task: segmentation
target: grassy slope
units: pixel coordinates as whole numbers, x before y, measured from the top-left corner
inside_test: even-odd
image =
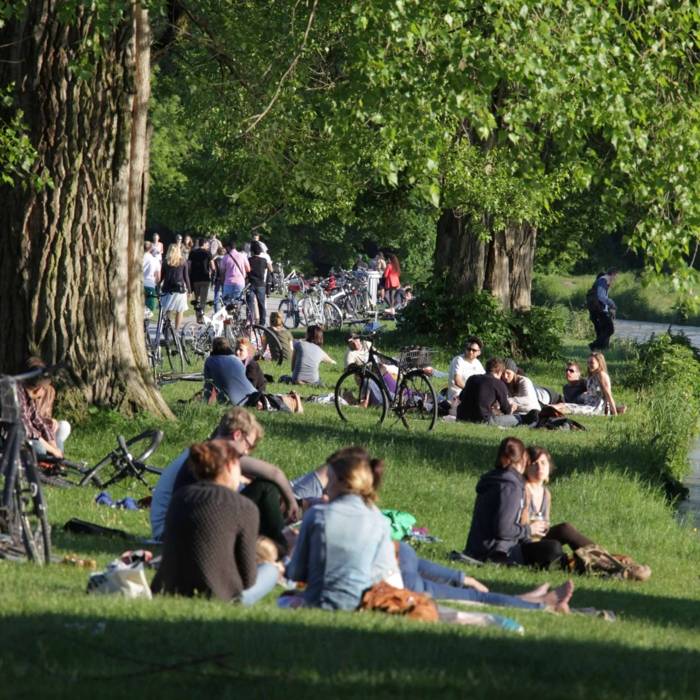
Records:
[[[700,659],[700,583],[697,566],[700,542],[691,528],[678,526],[659,492],[644,481],[643,459],[635,445],[620,443],[616,421],[584,418],[588,433],[525,433],[525,437],[549,446],[559,466],[552,486],[555,520],[567,520],[614,551],[625,551],[653,567],[653,579],[644,585],[576,578],[575,605],[611,608],[620,615],[617,624],[576,616],[565,618],[540,613],[507,611],[527,628],[524,638],[483,629],[425,625],[373,615],[277,611],[273,599],[250,611],[215,602],[161,599],[147,602],[85,596],[86,572],[57,565],[41,571],[29,566],[0,563],[3,645],[0,667],[5,694],[31,697],[50,688],[55,697],[118,696],[128,692],[187,695],[303,697],[320,693],[351,697],[362,695],[484,697],[513,692],[526,697],[697,697],[695,670]],[[278,463],[293,477],[320,463],[329,452],[347,443],[360,442],[390,461],[381,504],[411,511],[445,543],[423,548],[423,554],[443,562],[447,550],[464,546],[477,477],[491,466],[502,431],[485,427],[440,423],[430,435],[410,434],[389,420],[382,429],[367,425],[354,430],[340,423],[332,407],[308,405],[304,416],[262,415],[267,432],[258,455]],[[59,525],[74,516],[147,535],[147,513],[114,511],[93,505],[94,490],[51,491],[48,496],[57,550],[95,557],[101,567],[129,545],[122,542],[65,535]],[[182,384],[165,389],[181,420],[165,426],[166,442],[153,459],[162,466],[187,443],[206,437],[220,412],[213,408],[174,403],[193,394],[195,386]],[[100,414],[76,429],[69,446],[72,456],[93,459],[111,449],[116,431],[134,434],[150,422]],[[494,590],[515,592],[546,579],[541,573],[488,566],[475,573]],[[537,363],[529,369],[542,383],[559,385],[562,363]],[[611,355],[613,381],[625,371],[624,357]],[[553,571],[545,577],[555,585],[565,577]],[[340,360],[343,348],[337,341],[329,350]],[[571,355],[583,356],[583,347],[571,346]],[[332,384],[336,368],[323,372]],[[616,420],[633,422],[634,411]],[[632,404],[635,397],[621,393],[620,399]]]
[[[679,294],[658,282],[644,283],[644,277],[631,272],[624,272],[619,275],[611,292],[611,297],[617,302],[619,318],[624,319],[693,325],[700,325],[700,313],[680,315],[678,311]],[[545,275],[537,274],[533,286],[533,302],[539,304],[562,304],[576,308],[585,308],[585,295],[594,280],[595,275]]]

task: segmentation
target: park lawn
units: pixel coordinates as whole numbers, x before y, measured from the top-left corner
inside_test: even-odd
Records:
[[[674,290],[669,283],[665,283],[635,272],[624,272],[619,274],[609,294],[618,305],[618,317],[624,319],[693,325],[700,325],[700,315],[696,309],[681,311],[682,299],[680,293]],[[561,304],[575,308],[585,308],[585,296],[595,279],[595,273],[584,275],[536,274],[533,283],[533,304]],[[697,300],[700,291],[697,286],[691,291]]]
[[[516,619],[526,628],[524,637],[489,629],[426,624],[374,614],[277,611],[273,596],[252,610],[207,600],[157,599],[142,602],[85,595],[86,571],[61,565],[44,568],[0,562],[1,622],[4,650],[0,657],[3,697],[81,697],[134,695],[308,697],[406,696],[596,698],[697,698],[696,669],[700,660],[700,539],[690,526],[679,525],[645,464],[643,435],[632,441],[635,395],[621,390],[615,397],[631,405],[630,413],[615,419],[583,418],[587,433],[517,431],[528,441],[545,445],[552,451],[558,468],[552,483],[554,522],[567,520],[613,551],[627,552],[654,569],[650,582],[640,584],[576,577],[575,606],[613,609],[619,617],[615,623],[576,614],[568,617],[502,608],[489,609]],[[355,428],[341,423],[333,407],[307,404],[304,415],[259,414],[267,433],[256,454],[282,466],[293,477],[321,463],[326,455],[344,445],[358,442],[389,461],[380,505],[408,510],[444,542],[419,548],[422,555],[445,563],[447,551],[464,547],[478,476],[492,466],[496,445],[507,432],[493,428],[439,422],[432,434],[409,433],[389,417],[381,429],[367,422]],[[132,544],[117,540],[67,535],[60,526],[73,516],[148,536],[148,513],[117,511],[94,505],[95,489],[47,490],[56,555],[73,553],[97,559],[100,568]],[[208,437],[221,409],[177,401],[191,396],[197,387],[182,382],[163,390],[179,420],[162,425],[167,438],[152,461],[162,467],[188,443]],[[112,449],[117,431],[129,435],[156,424],[145,416],[127,420],[112,413],[94,413],[75,429],[68,448],[71,456],[93,460]],[[495,591],[518,592],[548,579],[554,586],[566,579],[562,572],[538,572],[489,566],[470,572]],[[532,362],[525,367],[542,384],[559,387],[564,362]],[[608,354],[614,383],[630,368],[623,348]],[[331,334],[327,350],[342,363],[342,336]],[[112,490],[112,496],[144,495],[144,490],[134,484]],[[323,368],[323,380],[333,385],[340,368]],[[584,344],[567,345],[568,355],[584,358]],[[434,363],[445,370],[448,353]],[[277,377],[281,368],[265,368]]]

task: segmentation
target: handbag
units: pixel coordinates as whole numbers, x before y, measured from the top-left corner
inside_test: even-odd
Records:
[[[363,595],[359,609],[380,611],[385,613],[404,616],[425,621],[434,622],[439,619],[437,606],[429,596],[404,589],[399,589],[383,581],[369,588]]]

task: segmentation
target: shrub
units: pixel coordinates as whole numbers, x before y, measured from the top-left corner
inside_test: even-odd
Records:
[[[510,313],[504,310],[498,300],[491,293],[485,292],[456,295],[446,280],[435,280],[430,286],[417,290],[415,299],[404,311],[398,322],[399,330],[415,339],[458,347],[470,336],[477,336],[483,341],[487,354],[524,358],[537,356],[551,358],[561,355],[561,344],[560,335],[564,330],[564,317],[559,311],[544,307],[534,307],[527,311]]]
[[[635,443],[644,441],[646,466],[656,472],[668,485],[673,496],[684,490],[680,483],[688,473],[688,451],[697,431],[700,412],[700,354],[694,350],[685,336],[665,334],[653,337],[647,342],[637,346],[638,360],[636,368],[628,375],[626,383],[639,391],[639,408],[622,439]]]

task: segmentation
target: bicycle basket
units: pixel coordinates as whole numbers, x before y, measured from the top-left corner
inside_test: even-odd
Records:
[[[431,348],[420,346],[408,346],[401,349],[399,360],[399,365],[402,369],[413,368],[420,368],[430,366],[432,358],[433,352]]]
[[[7,379],[0,379],[0,422],[13,423],[20,420],[20,411],[19,400],[17,395],[15,383]]]

